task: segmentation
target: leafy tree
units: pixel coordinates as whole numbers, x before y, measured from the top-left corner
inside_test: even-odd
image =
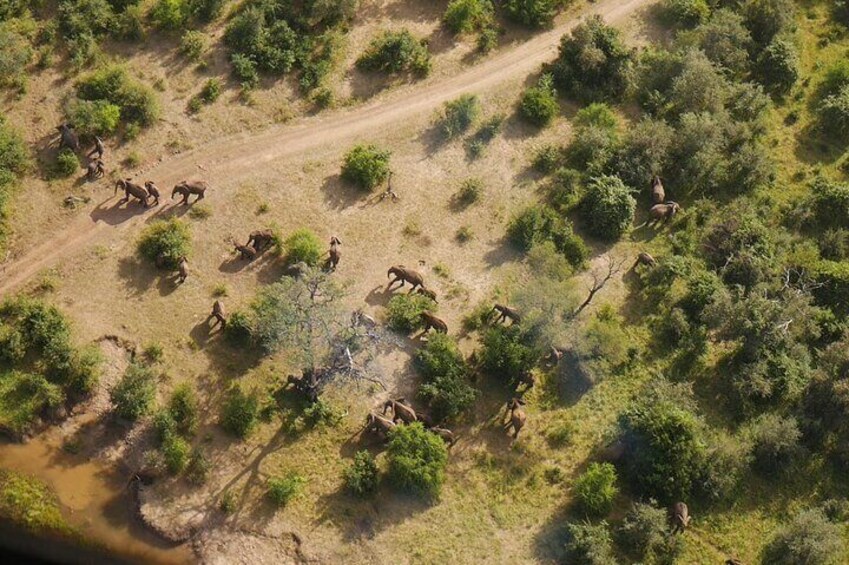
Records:
[[[127,420],[134,421],[148,413],[152,408],[155,400],[156,386],[155,376],[149,368],[135,364],[130,364],[122,377],[110,391],[110,400],[117,415]]]
[[[33,51],[25,37],[8,26],[0,24],[0,86],[19,86],[23,84],[26,78],[24,72],[25,68],[31,60]]]
[[[178,30],[184,28],[190,16],[190,6],[186,0],[157,0],[150,12],[152,20],[157,27],[167,30]]]
[[[294,473],[290,473],[281,477],[272,477],[267,480],[267,498],[277,507],[283,507],[297,495],[306,481],[299,475]]]
[[[421,318],[421,314],[426,311],[431,312],[436,309],[436,304],[429,298],[425,296],[417,294],[398,294],[390,299],[387,305],[387,316],[390,328],[396,331],[409,334],[421,328],[423,324]]]
[[[842,526],[828,521],[821,511],[811,509],[801,511],[793,517],[791,521],[778,530],[764,552],[763,563],[767,565],[796,565],[802,563],[809,565],[830,565],[838,563],[845,557],[845,545],[843,541]]]
[[[756,43],[763,46],[768,45],[776,36],[785,31],[792,30],[795,25],[796,8],[792,0],[749,0],[745,5],[743,11],[747,27]]]
[[[849,84],[839,89],[836,93],[828,95],[821,103],[819,107],[819,120],[824,130],[830,135],[843,141],[849,140]]]
[[[764,414],[756,419],[750,426],[749,431],[753,444],[754,465],[766,476],[775,476],[776,472],[786,470],[800,451],[799,441],[802,436],[795,418],[784,418],[775,414]]]
[[[445,25],[454,33],[469,33],[481,30],[491,25],[494,17],[494,9],[491,0],[451,0],[446,8],[443,18]]]
[[[549,124],[556,116],[559,110],[559,106],[557,100],[557,92],[554,87],[552,74],[545,74],[541,78],[537,85],[529,88],[524,92],[520,104],[520,111],[523,117],[531,123],[539,127],[543,127]]]
[[[586,195],[582,204],[584,218],[591,233],[606,240],[616,240],[625,233],[633,221],[636,202],[631,194],[632,190],[623,183],[617,176],[602,176],[589,180]]]
[[[604,516],[611,510],[613,502],[619,490],[616,485],[617,477],[615,467],[609,463],[592,463],[582,475],[575,481],[573,488],[578,504],[586,513],[596,516]]]
[[[121,111],[120,107],[105,100],[90,101],[86,100],[72,99],[66,113],[78,132],[85,135],[92,135],[105,136],[115,131],[119,124]]]
[[[512,219],[507,228],[507,236],[513,244],[525,251],[529,251],[533,246],[547,241],[552,243],[555,247],[573,266],[582,265],[589,255],[588,250],[581,239],[573,232],[571,224],[553,209],[547,206],[532,206],[525,209]]]
[[[59,29],[65,38],[71,40],[87,39],[92,40],[109,32],[114,24],[115,15],[111,5],[105,0],[62,0],[58,6]]]
[[[276,3],[246,2],[229,22],[224,35],[224,42],[233,54],[240,54],[255,62],[260,70],[278,75],[288,73],[298,62],[303,61],[306,55],[306,42],[290,25],[286,19],[279,18]]]
[[[558,58],[554,65],[554,78],[558,85],[566,92],[580,99],[586,100],[615,99],[621,96],[628,87],[632,56],[630,51],[625,45],[618,30],[605,24],[600,16],[592,16],[574,29],[569,36],[564,36],[561,40]]]
[[[379,481],[378,467],[373,456],[366,450],[360,450],[355,455],[352,463],[344,469],[343,476],[345,483],[347,489],[357,496],[363,497],[371,494],[376,491]]]
[[[501,379],[508,385],[515,385],[524,374],[532,369],[538,357],[538,353],[531,344],[531,337],[528,333],[517,326],[493,326],[485,331],[481,340],[481,347],[478,353],[478,357],[485,372]]]
[[[167,408],[168,414],[174,422],[177,430],[181,433],[186,434],[192,433],[197,428],[199,416],[198,398],[195,391],[189,383],[183,383],[174,388],[169,398]]]
[[[371,190],[387,179],[390,172],[389,163],[391,152],[387,150],[383,150],[374,145],[357,145],[346,154],[342,168],[342,177],[363,190]]]
[[[221,425],[225,430],[242,439],[246,438],[256,426],[258,422],[260,406],[258,395],[254,391],[244,392],[239,385],[234,385],[228,393],[223,405],[220,420]]]
[[[317,266],[323,254],[321,248],[321,244],[314,232],[305,228],[301,228],[292,233],[283,243],[283,247],[285,250],[287,263],[294,265],[302,262],[312,267]]]
[[[696,48],[701,50],[711,62],[740,78],[744,77],[749,69],[751,59],[749,53],[753,46],[753,41],[742,16],[735,12],[728,9],[720,9],[715,12],[708,22],[703,23],[696,28],[679,34],[677,38],[677,43],[686,48]]]
[[[176,434],[167,434],[164,439],[160,448],[166,467],[171,474],[177,474],[184,470],[188,464],[191,452],[191,446],[185,439]]]
[[[438,334],[429,338],[425,346],[416,353],[415,362],[424,380],[419,390],[419,396],[428,402],[434,417],[438,421],[455,419],[472,405],[477,395],[477,390],[469,384],[468,368],[453,338],[443,334]]]
[[[84,77],[76,83],[76,94],[78,99],[86,101],[100,101],[117,106],[120,110],[121,121],[128,125],[135,124],[139,126],[149,126],[158,118],[160,111],[157,99],[151,90],[143,84],[131,78],[124,67],[117,65],[109,65]]]
[[[673,111],[678,114],[708,112],[712,114],[716,114],[722,111],[730,93],[728,82],[719,69],[701,51],[689,51],[683,58],[680,72],[672,81],[671,86],[670,101]]]
[[[58,152],[52,171],[53,176],[60,178],[68,177],[78,172],[81,166],[79,159],[75,153],[70,148],[64,148]]]
[[[480,103],[477,95],[467,95],[461,96],[454,100],[447,102],[444,107],[443,115],[440,121],[439,127],[443,135],[447,139],[451,139],[466,132],[472,125],[480,114]]]
[[[424,428],[421,423],[416,422],[409,425],[397,426],[390,431],[388,450],[388,477],[399,488],[431,497],[438,497],[445,478],[445,468],[447,464],[447,449],[444,442],[440,437]]]
[[[597,524],[591,524],[587,522],[582,524],[574,523],[567,524],[567,533],[568,537],[565,547],[569,563],[579,563],[587,565],[609,565],[617,563],[613,549],[613,541],[606,521],[602,521]]]
[[[672,22],[685,27],[694,27],[704,23],[710,18],[710,6],[706,0],[664,0],[663,7],[667,16]]]
[[[781,94],[788,92],[799,78],[799,56],[793,42],[785,38],[776,38],[758,55],[757,64],[758,73],[762,82],[775,92]]]
[[[425,41],[416,39],[408,30],[404,29],[396,32],[387,31],[372,40],[368,47],[357,60],[356,65],[361,69],[373,71],[380,71],[392,74],[403,73],[414,73],[421,76],[429,74],[431,66],[430,55]]]
[[[180,258],[189,255],[191,248],[191,239],[188,224],[178,218],[173,217],[166,220],[158,220],[147,227],[142,233],[138,241],[137,248],[140,255],[159,266],[171,269],[177,269]]]
[[[522,24],[531,27],[542,27],[550,23],[556,14],[558,9],[565,2],[562,0],[506,0],[504,7],[506,13],[509,18]]]
[[[653,500],[647,503],[635,502],[625,517],[619,529],[619,538],[622,544],[627,551],[644,563],[673,563],[681,549],[680,538],[669,533],[668,522],[668,512],[664,509],[658,507]]]
[[[648,117],[638,122],[629,129],[618,150],[613,162],[616,168],[617,175],[629,186],[650,188],[650,180],[655,175],[662,175],[670,166],[670,155],[674,142],[674,129],[664,121]]]

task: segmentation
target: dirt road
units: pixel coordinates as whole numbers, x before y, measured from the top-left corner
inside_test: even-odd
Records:
[[[236,178],[271,161],[304,153],[319,146],[333,144],[343,148],[347,142],[365,136],[371,131],[402,121],[410,117],[432,112],[444,103],[462,94],[487,92],[506,80],[529,74],[555,57],[560,37],[578,24],[581,19],[575,18],[561,26],[536,36],[512,49],[499,54],[448,79],[411,85],[388,92],[361,106],[306,118],[288,124],[272,127],[257,134],[242,134],[221,139],[162,161],[144,171],[145,178],[156,178],[162,187],[168,187],[183,179],[201,176],[212,183],[211,197],[220,198],[222,193],[214,191],[216,178]],[[101,222],[96,214],[81,215],[47,241],[0,266],[0,296],[10,293],[39,272],[73,256],[99,238],[119,238],[145,220],[145,215],[137,215],[119,223]],[[609,23],[620,23],[654,0],[602,0],[590,7],[585,14],[600,14]]]

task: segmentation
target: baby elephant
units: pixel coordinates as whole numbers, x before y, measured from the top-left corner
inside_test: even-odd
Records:
[[[145,181],[144,185],[148,192],[149,196],[154,199],[153,206],[158,206],[160,203],[159,199],[160,199],[161,194],[158,189],[158,188],[153,181]]]
[[[235,250],[239,253],[241,258],[245,260],[251,261],[255,259],[257,255],[256,250],[252,247],[248,245],[242,245],[234,242],[234,246]]]
[[[211,327],[213,328],[220,323],[222,329],[226,328],[226,315],[223,303],[219,300],[216,300],[213,305],[212,311],[210,315],[207,320],[211,319],[215,320]]]
[[[513,435],[514,439],[517,438],[519,432],[525,425],[527,418],[526,414],[522,408],[525,403],[522,399],[513,397],[507,406],[509,410],[509,420],[506,425],[506,430],[513,429]]]
[[[184,283],[187,278],[189,273],[188,264],[187,258],[184,256],[180,258],[178,266],[178,280],[177,278],[178,285]]]
[[[105,175],[105,169],[103,161],[101,159],[97,159],[92,161],[87,165],[86,170],[86,177],[89,181],[93,181]]]
[[[509,319],[510,319],[512,324],[517,324],[521,322],[521,316],[515,308],[500,304],[495,304],[492,311],[498,314],[497,323],[502,323]]]
[[[423,333],[427,333],[431,329],[435,329],[437,333],[447,333],[448,329],[447,324],[439,318],[428,312],[422,312],[421,316],[424,326]]]

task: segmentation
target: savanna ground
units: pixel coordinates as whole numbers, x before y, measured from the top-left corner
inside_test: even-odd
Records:
[[[196,556],[213,563],[313,560],[317,562],[550,562],[562,559],[564,526],[570,515],[570,483],[585,468],[590,452],[611,437],[619,413],[657,368],[611,375],[578,399],[563,400],[553,375],[541,374],[542,381],[527,395],[529,423],[515,442],[500,427],[509,392],[485,375],[476,381],[482,392],[471,413],[455,429],[461,440],[451,449],[447,480],[438,501],[427,502],[383,487],[372,500],[362,501],[343,492],[341,472],[357,449],[383,450],[377,440],[359,434],[365,414],[387,397],[413,397],[418,382],[410,360],[420,341],[399,336],[386,339],[372,367],[388,388],[348,384],[330,389],[326,399],[345,413],[341,425],[302,430],[289,408],[277,413],[243,442],[222,432],[217,421],[221,398],[231,383],[266,390],[300,368],[282,354],[251,360],[206,328],[215,288],[225,285],[228,310],[243,308],[260,288],[283,275],[280,261],[267,257],[248,264],[236,259],[229,239],[243,240],[249,231],[274,225],[285,235],[305,226],[324,240],[335,234],[343,241],[343,258],[334,277],[345,283],[347,308],[362,308],[380,321],[390,294],[385,291],[387,266],[398,263],[417,265],[440,298],[439,312],[469,354],[476,338],[461,334],[461,318],[479,303],[510,295],[535,275],[505,238],[505,227],[515,211],[540,198],[541,177],[529,167],[535,149],[547,143],[566,144],[577,105],[565,102],[554,124],[540,132],[515,116],[520,91],[536,80],[538,66],[551,58],[563,24],[585,10],[615,15],[607,21],[622,29],[632,46],[668,39],[646,2],[610,2],[574,6],[557,19],[558,33],[509,31],[496,52],[479,60],[469,42],[457,41],[440,27],[445,2],[363,2],[330,81],[339,108],[316,113],[286,79],[263,85],[246,105],[230,82],[219,100],[192,117],[184,109],[205,76],[227,76],[225,54],[213,47],[208,67],[199,71],[176,55],[176,37],[153,33],[138,50],[119,45],[109,52],[126,59],[132,74],[158,87],[163,118],[132,141],[108,148],[108,178],[91,184],[27,177],[15,199],[9,257],[0,288],[40,293],[70,316],[80,343],[115,334],[139,345],[160,344],[165,352],[156,366],[160,399],[177,383],[192,382],[201,397],[202,423],[193,441],[210,459],[212,471],[207,483],[197,487],[180,478],[162,479],[141,491],[142,513],[148,522],[172,535],[192,531]],[[828,473],[807,468],[808,476],[787,479],[780,487],[752,478],[741,501],[700,517],[698,509],[680,563],[714,563],[731,554],[754,563],[772,532],[790,511],[839,488]],[[813,168],[837,172],[838,148],[807,145],[809,88],[802,95],[773,110],[770,135],[780,172],[773,191],[759,196],[783,203],[799,197]],[[351,69],[354,60],[376,29],[402,25],[429,39],[435,67],[427,80],[383,90],[387,82]],[[60,70],[48,69],[30,77],[25,95],[4,100],[4,113],[34,147],[42,147],[62,118],[61,105],[70,85]],[[136,256],[137,234],[151,219],[185,215],[192,232],[191,275],[182,286]],[[170,203],[143,213],[136,206],[117,207],[110,180],[126,175],[155,180],[165,189],[184,177],[206,178],[212,185],[205,205],[209,217],[197,218]],[[477,159],[470,159],[462,140],[441,142],[433,122],[439,106],[467,89],[480,97],[484,118],[504,113],[504,128]],[[357,141],[392,149],[393,186],[401,201],[379,200],[350,188],[338,175],[343,152]],[[799,16],[803,77],[814,77],[830,61],[845,56],[846,39],[819,44],[828,16],[823,3],[810,2]],[[656,231],[642,229],[615,246],[592,242],[590,270],[601,268],[608,257],[631,260],[643,248],[659,256],[669,251],[668,228]],[[574,323],[579,328],[607,304],[626,320],[635,318],[628,275],[607,285]],[[265,499],[265,479],[292,471],[307,478],[301,493],[282,510],[274,510]],[[65,428],[80,464],[91,456],[120,460],[98,441],[145,445],[86,432],[85,425]],[[479,203],[460,210],[451,198],[468,177],[480,178],[485,188]],[[92,203],[68,212],[60,204],[67,194],[91,195]],[[565,447],[551,442],[548,435],[567,424],[573,431]],[[648,344],[647,331],[636,323],[625,331],[634,344]],[[227,515],[218,509],[224,495],[235,496],[235,509]],[[629,499],[621,494],[612,515],[623,515]],[[589,275],[576,275],[575,291],[582,295]],[[474,235],[463,244],[454,237],[461,226]],[[213,24],[209,34],[219,38],[224,27]],[[793,111],[799,116],[790,126],[785,118]],[[127,434],[142,434],[143,422]]]

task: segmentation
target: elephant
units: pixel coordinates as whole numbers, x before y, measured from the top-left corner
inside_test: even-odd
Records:
[[[637,259],[631,269],[635,268],[639,265],[643,265],[651,267],[655,266],[657,263],[653,256],[646,252],[640,252],[637,257]]]
[[[446,428],[436,427],[431,427],[430,431],[434,433],[444,440],[451,448],[456,442],[456,437],[454,433],[450,430]]]
[[[691,518],[689,514],[687,505],[683,502],[676,502],[672,507],[671,511],[672,519],[672,533],[675,534],[682,533],[689,524]]]
[[[211,327],[214,327],[220,323],[222,329],[226,329],[226,315],[223,303],[219,300],[216,300],[213,305],[212,311],[207,320],[213,319],[215,320]]]
[[[187,278],[189,273],[188,264],[187,258],[184,256],[180,258],[178,265],[178,273],[179,273],[177,281],[179,285],[180,284],[184,283]]]
[[[438,304],[437,296],[435,292],[422,286],[417,289],[416,292],[418,294],[426,297],[432,300],[433,302]]]
[[[269,229],[261,230],[254,231],[249,234],[249,238],[246,245],[254,248],[257,253],[261,253],[273,244],[275,237],[273,230]]]
[[[241,258],[248,261],[251,261],[255,259],[257,255],[257,253],[255,249],[249,245],[243,245],[233,242],[236,251],[239,252]]]
[[[126,179],[117,179],[115,186],[115,192],[116,194],[119,188],[125,190],[125,196],[119,203],[128,202],[131,196],[139,200],[146,209],[148,206],[148,193],[144,187],[134,183],[128,178]]]
[[[526,385],[525,391],[527,391],[534,387],[535,383],[535,377],[531,371],[527,370],[521,373],[518,380],[517,385],[517,390],[522,384]]]
[[[319,388],[317,376],[315,372],[311,370],[304,370],[302,377],[297,377],[294,375],[289,375],[287,378],[287,386],[290,384],[294,385],[295,390],[307,398],[309,402],[314,403],[318,401],[319,392]]]
[[[661,204],[656,204],[650,208],[649,212],[650,216],[650,220],[649,223],[654,222],[668,221],[670,219],[681,209],[680,205],[672,201],[668,201]]]
[[[404,399],[400,398],[396,400],[388,399],[383,406],[383,410],[382,414],[385,415],[388,409],[392,408],[393,414],[393,422],[397,423],[399,419],[406,423],[411,423],[419,420],[413,408],[403,403]]]
[[[89,181],[93,181],[105,175],[105,170],[103,160],[99,159],[89,162],[86,168],[86,177]]]
[[[74,130],[74,126],[68,123],[64,123],[55,128],[60,132],[59,145],[59,149],[68,148],[75,152],[79,150],[80,144],[78,136]]]
[[[154,198],[153,206],[157,206],[160,204],[160,200],[161,194],[157,187],[153,181],[146,181],[144,185],[148,192],[150,196]]]
[[[102,159],[104,154],[105,150],[104,144],[101,138],[97,136],[94,136],[95,146],[87,155],[89,158],[96,154],[98,159]]]
[[[520,430],[524,427],[527,417],[522,407],[526,403],[522,399],[514,397],[507,405],[509,412],[509,423],[508,421],[505,428],[509,431],[511,427],[514,431],[513,438],[517,438]]]
[[[187,206],[190,195],[197,195],[196,202],[205,197],[205,193],[209,186],[205,181],[188,181],[184,180],[174,186],[172,193],[172,200],[178,194],[182,196],[182,201],[179,203]]]
[[[558,365],[563,355],[566,351],[566,348],[562,347],[552,346],[549,355],[547,356],[548,360],[548,364],[553,367]]]
[[[384,439],[387,439],[388,433],[397,426],[393,421],[373,413],[368,414],[365,427],[366,430],[373,431]]]
[[[335,271],[336,268],[341,258],[341,251],[339,248],[342,242],[336,236],[332,236],[330,240],[330,247],[328,252],[329,256],[328,261],[328,265],[329,269]]]
[[[665,191],[660,177],[656,175],[652,177],[651,185],[652,199],[655,204],[659,204],[664,202],[665,198]]]
[[[517,324],[521,322],[521,316],[515,308],[500,304],[495,304],[492,311],[500,314],[497,319],[497,323],[501,323],[505,321],[509,318],[512,324]]]
[[[419,272],[407,268],[402,265],[394,265],[388,271],[387,278],[394,277],[387,286],[387,290],[391,289],[396,282],[400,281],[401,283],[399,288],[404,286],[407,282],[411,284],[410,292],[413,292],[417,287],[424,286],[423,276]]]
[[[421,318],[424,324],[423,333],[427,333],[430,329],[435,329],[437,333],[442,333],[444,334],[448,332],[447,324],[439,318],[428,312],[421,312]]]

